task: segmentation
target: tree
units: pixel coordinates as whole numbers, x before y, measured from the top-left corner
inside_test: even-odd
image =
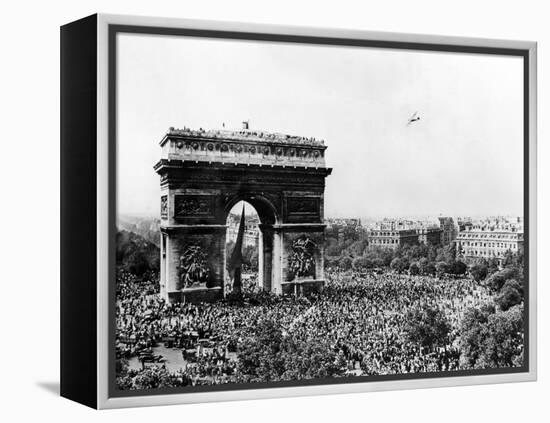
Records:
[[[511,250],[507,250],[506,252],[505,250],[504,257],[502,262],[502,266],[506,268],[507,267],[513,266],[516,264],[514,255]]]
[[[418,260],[417,265],[419,266],[419,270],[421,274],[427,274],[428,267],[429,263],[428,259],[425,257],[423,257]]]
[[[451,327],[443,311],[436,307],[428,307],[424,308],[417,308],[407,313],[407,317],[405,326],[405,330],[409,340],[426,346],[442,345],[446,343]]]
[[[124,230],[117,232],[116,239],[116,262],[119,267],[139,277],[141,277],[148,272],[157,272],[160,268],[160,250],[156,245],[148,241],[141,236],[132,232]]]
[[[118,375],[125,375],[128,371],[129,367],[129,363],[127,359],[125,358],[117,358],[115,362],[115,373]]]
[[[463,262],[459,260],[455,260],[448,264],[448,272],[455,275],[462,275],[466,273],[467,269],[467,265]]]
[[[331,256],[339,256],[341,252],[341,250],[337,244],[335,243],[329,243],[327,247],[325,249],[326,255]]]
[[[352,258],[348,256],[341,257],[338,263],[339,267],[345,270],[349,270],[351,268],[352,264]]]
[[[481,354],[481,346],[486,330],[486,325],[488,321],[489,315],[494,314],[496,309],[491,305],[485,305],[479,308],[470,308],[465,311],[461,324],[460,348],[462,352],[461,359],[462,364],[468,368],[476,367],[475,366]]]
[[[284,333],[276,322],[267,319],[260,322],[240,344],[238,355],[239,368],[244,381],[250,382],[305,379],[331,377],[341,375],[343,370],[337,356],[328,339],[312,337],[295,333],[291,331]]]
[[[335,267],[339,265],[340,256],[331,256],[325,255],[324,264],[325,268]]]
[[[492,258],[487,261],[488,270],[488,274],[491,275],[496,272],[499,271],[499,264],[498,259],[494,258]]]
[[[381,264],[379,267],[390,266],[391,262],[395,256],[395,253],[392,249],[376,247],[370,250],[369,250],[367,254],[368,256],[372,255],[372,258],[374,262]]]
[[[414,262],[410,264],[409,269],[409,273],[412,275],[417,275],[420,273],[420,269],[418,264],[415,262]]]
[[[439,262],[440,261],[445,261],[446,263],[450,263],[456,260],[456,246],[454,242],[453,242],[448,245],[441,247],[437,250],[437,255],[435,259],[435,261]]]
[[[447,273],[449,267],[445,261],[439,261],[435,266],[436,273],[438,277],[440,277]]]
[[[410,262],[419,260],[419,259],[427,257],[428,252],[429,248],[426,244],[420,244],[418,245],[407,245],[403,252],[403,256],[407,258]]]
[[[175,386],[174,382],[172,377],[166,368],[158,366],[152,366],[143,368],[135,377],[134,376],[132,389],[146,390],[153,389],[171,387]]]
[[[519,366],[523,365],[523,305],[516,305],[505,311],[495,312],[489,309],[470,309],[466,311],[461,327],[460,347],[462,352],[461,361],[464,366],[476,368],[493,368]]]
[[[347,253],[351,255],[356,257],[358,256],[362,256],[367,246],[367,240],[365,239],[359,239],[361,240],[354,241],[346,250]]]
[[[429,262],[434,263],[436,260],[438,252],[438,247],[434,245],[430,245],[428,249],[428,251],[427,258]]]
[[[345,225],[333,225],[325,231],[325,255],[335,257],[341,257],[345,255],[359,256],[363,255],[365,249],[368,243],[364,232],[360,229],[356,227]]]
[[[434,264],[432,263],[428,263],[425,268],[424,274],[434,276],[436,273],[436,268]]]
[[[319,378],[334,377],[343,374],[344,368],[335,351],[331,348],[330,343],[327,338],[305,338],[292,336],[284,337],[281,347],[281,354],[284,363],[283,367],[284,371],[279,377],[283,380],[293,380]]]
[[[470,272],[473,278],[476,282],[479,282],[483,280],[487,277],[488,272],[488,268],[486,264],[478,263],[471,266]]]
[[[352,268],[357,271],[360,270],[371,268],[373,267],[373,263],[372,260],[367,257],[362,256],[360,257],[356,257],[352,262]]]
[[[240,344],[238,355],[238,359],[240,371],[244,374],[246,379],[251,382],[263,382],[277,380],[284,371],[284,360],[280,354],[283,335],[280,326],[270,320],[265,319],[259,322],[249,336],[244,339]]]
[[[524,260],[523,251],[519,251],[516,253],[512,252],[511,250],[507,250],[504,254],[503,263],[503,267],[514,267],[518,268],[521,272],[523,268],[523,262]]]
[[[499,306],[501,310],[505,311],[516,305],[521,303],[523,301],[523,297],[522,288],[518,281],[514,279],[508,279],[505,283],[501,290],[499,295],[495,297],[495,303]]]
[[[523,365],[523,306],[517,305],[508,310],[490,315],[487,324],[487,331],[488,335],[484,340],[481,358],[478,364],[483,367],[509,367]]]
[[[395,257],[391,262],[390,266],[391,268],[399,273],[401,273],[406,270],[409,266],[408,261],[404,258]]]
[[[514,267],[509,267],[495,273],[486,279],[486,285],[495,293],[499,292],[504,285],[507,280],[512,279],[518,278],[519,274],[518,269]]]

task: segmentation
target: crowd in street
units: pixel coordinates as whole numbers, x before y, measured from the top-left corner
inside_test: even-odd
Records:
[[[490,294],[471,279],[440,279],[427,276],[411,276],[392,273],[376,274],[361,274],[337,271],[328,273],[329,284],[316,303],[314,311],[303,324],[302,331],[309,336],[319,335],[333,340],[339,352],[343,354],[350,370],[357,369],[361,375],[377,375],[459,370],[458,329],[465,309],[490,301]],[[443,311],[452,329],[446,344],[424,347],[408,340],[404,329],[409,310],[437,307]]]
[[[118,275],[116,313],[117,358],[137,357],[160,343],[181,351],[185,364],[178,372],[196,384],[232,383],[239,380],[239,363],[237,356],[243,342],[261,320],[268,319],[278,323],[285,334],[306,341],[313,338],[326,340],[343,365],[342,375],[380,375],[454,370],[459,369],[458,331],[461,318],[466,308],[479,306],[490,298],[486,290],[470,278],[455,279],[402,275],[390,272],[381,274],[333,270],[326,273],[326,286],[322,293],[305,298],[285,297],[270,297],[265,301],[246,302],[238,305],[223,301],[214,303],[194,304],[186,303],[168,304],[158,296],[156,279],[139,280],[131,274],[122,272]],[[408,340],[404,329],[408,311],[434,305],[443,311],[452,328],[446,343],[425,347]]]

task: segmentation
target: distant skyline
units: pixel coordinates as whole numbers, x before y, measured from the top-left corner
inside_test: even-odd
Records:
[[[436,219],[440,217],[467,218],[471,218],[475,220],[480,219],[496,217],[509,217],[507,218],[523,217],[523,214],[517,214],[504,213],[500,214],[480,214],[476,215],[470,214],[448,214],[405,215],[367,215],[363,216],[355,215],[349,215],[335,216],[325,215],[324,219],[360,219],[372,221],[387,219],[409,219],[413,220]],[[237,203],[230,211],[229,214],[240,216],[242,208],[242,203],[245,203],[245,216],[257,216],[257,212],[253,206],[245,201]],[[119,216],[142,218],[156,218],[160,219],[160,215],[157,211],[136,213],[119,211]]]
[[[242,120],[250,120],[251,128],[321,138],[327,145],[327,165],[334,169],[326,181],[325,217],[378,217],[523,215],[523,67],[521,58],[498,56],[322,46],[141,35],[118,34],[117,206],[120,213],[155,216],[159,214],[160,179],[152,167],[160,158],[159,142],[169,127],[214,128],[238,128]],[[416,111],[421,119],[407,126],[407,121]]]

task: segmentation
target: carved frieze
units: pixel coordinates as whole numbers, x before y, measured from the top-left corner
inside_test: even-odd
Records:
[[[314,219],[316,220],[320,218],[320,213],[321,201],[320,197],[291,196],[286,198],[287,217],[291,220],[309,220]]]
[[[315,277],[315,253],[317,248],[317,244],[307,236],[303,235],[295,240],[292,244],[292,252],[289,257],[289,269],[292,279],[299,278]]]
[[[209,217],[214,215],[215,211],[215,196],[194,194],[193,195],[185,194],[184,195],[176,194],[174,201],[174,217],[177,219],[199,217]]]
[[[210,270],[208,266],[206,253],[199,245],[188,245],[183,250],[183,254],[180,256],[178,268],[179,272],[180,288],[186,288],[200,286],[205,286],[210,276]]]
[[[168,196],[166,195],[162,195],[161,198],[160,206],[161,212],[161,218],[163,219],[167,219],[168,217]]]
[[[253,167],[239,168],[232,165],[231,169],[223,169],[223,171],[210,164],[205,164],[201,165],[194,163],[187,163],[174,161],[170,163],[161,161],[157,165],[157,170],[161,175],[161,186],[196,183],[208,183],[212,182],[216,183],[248,185],[255,183],[265,185],[276,185],[288,187],[292,186],[296,187],[300,186],[317,187],[324,190],[325,178],[330,173],[330,169],[310,170],[289,168],[274,170],[270,168],[263,168]],[[163,166],[171,165],[167,168]],[[158,169],[163,167],[163,171]]]
[[[290,197],[287,199],[288,203],[288,209],[289,213],[298,214],[311,214],[318,213],[319,209],[320,199],[316,197]]]

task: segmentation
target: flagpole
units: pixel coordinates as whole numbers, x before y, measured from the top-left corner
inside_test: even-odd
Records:
[[[238,232],[237,238],[231,257],[229,269],[231,274],[233,272],[233,293],[237,294],[241,293],[242,284],[241,277],[242,255],[242,248],[244,235],[245,219],[245,206],[243,201],[243,206],[241,216]]]

